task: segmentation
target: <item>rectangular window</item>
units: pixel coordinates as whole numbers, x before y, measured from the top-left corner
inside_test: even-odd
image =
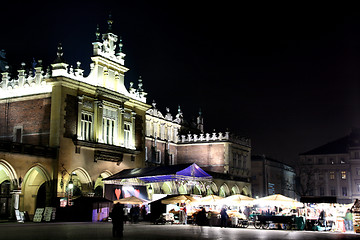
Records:
[[[358,192],[360,192],[360,184],[358,184],[357,187]]]
[[[321,181],[325,179],[324,178],[323,173],[319,173],[318,175],[318,179]]]
[[[124,124],[124,145],[126,148],[130,148],[131,144],[131,124],[127,122],[125,123]]]
[[[359,157],[359,152],[355,152],[355,159],[358,159]]]
[[[346,175],[346,171],[341,171],[341,179],[345,180],[347,176]]]
[[[330,190],[331,197],[332,196],[336,196],[336,192],[335,187],[331,187]]]
[[[346,187],[342,187],[342,196],[347,196],[347,188]]]
[[[356,171],[358,176],[360,176],[360,168],[357,168]]]
[[[161,151],[157,150],[159,151],[156,151],[156,163],[161,163]]]
[[[22,127],[14,127],[14,129],[13,142],[22,143]]]
[[[320,196],[324,196],[325,194],[324,187],[320,187],[319,191],[320,195]]]
[[[346,163],[344,158],[341,158],[340,160],[340,164],[345,164]]]
[[[149,148],[145,147],[145,161],[148,161],[148,149]]]
[[[323,164],[323,159],[321,158],[318,159],[318,164]]]
[[[115,120],[104,117],[103,120],[103,142],[106,144],[114,144],[114,140],[115,126]]]
[[[335,172],[331,171],[329,174],[329,176],[330,180],[334,180],[335,178]]]
[[[80,125],[81,129],[81,135],[80,137],[82,140],[89,141],[92,139],[93,123],[93,118],[92,113],[87,113],[83,112],[81,115],[81,123],[80,121],[81,127]]]

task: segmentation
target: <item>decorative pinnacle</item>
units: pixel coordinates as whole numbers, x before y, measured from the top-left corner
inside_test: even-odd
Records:
[[[107,21],[108,25],[108,32],[111,32],[112,30],[112,26],[113,22],[111,13],[109,13],[109,17]]]
[[[59,43],[57,49],[57,57],[54,62],[55,63],[63,63],[65,62],[63,58],[63,54],[62,45],[63,44]]]
[[[95,35],[96,35],[96,41],[100,41],[100,33],[99,24],[97,24]]]
[[[123,45],[122,41],[122,37],[120,35],[119,42],[119,52],[122,53],[122,49]]]
[[[143,86],[142,80],[140,75],[139,77],[138,82],[138,90],[139,92],[143,92],[142,86]]]

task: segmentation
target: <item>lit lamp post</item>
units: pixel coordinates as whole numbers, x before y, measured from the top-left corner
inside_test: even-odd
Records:
[[[150,185],[148,189],[149,196],[150,200],[152,199],[152,195],[153,191],[151,184]]]
[[[69,188],[68,193],[68,205],[71,206],[72,204],[71,199],[72,201],[72,193],[74,185],[72,179],[72,177],[70,177],[70,180],[68,184],[68,190]]]

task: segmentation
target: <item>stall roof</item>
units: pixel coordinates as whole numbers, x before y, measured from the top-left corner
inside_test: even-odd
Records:
[[[155,182],[176,180],[180,180],[211,179],[212,177],[197,165],[195,163],[191,164],[183,164],[164,166],[157,166],[141,168],[127,169],[121,171],[107,178],[103,179],[103,181],[127,179],[132,178],[137,178],[145,182]]]
[[[332,196],[302,196],[300,200],[300,202],[307,203],[337,203],[337,198]]]

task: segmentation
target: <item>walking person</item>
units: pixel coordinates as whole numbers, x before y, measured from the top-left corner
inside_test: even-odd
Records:
[[[221,210],[220,214],[221,218],[221,227],[225,227],[225,228],[227,227],[227,223],[228,215],[226,211],[226,209],[224,206]]]
[[[112,218],[113,230],[112,228],[113,237],[123,237],[124,221],[124,212],[123,207],[120,203],[116,203],[114,206],[110,216]]]
[[[353,231],[353,217],[351,212],[350,209],[347,209],[347,213],[346,211],[344,222],[345,222],[345,230],[348,231]]]

